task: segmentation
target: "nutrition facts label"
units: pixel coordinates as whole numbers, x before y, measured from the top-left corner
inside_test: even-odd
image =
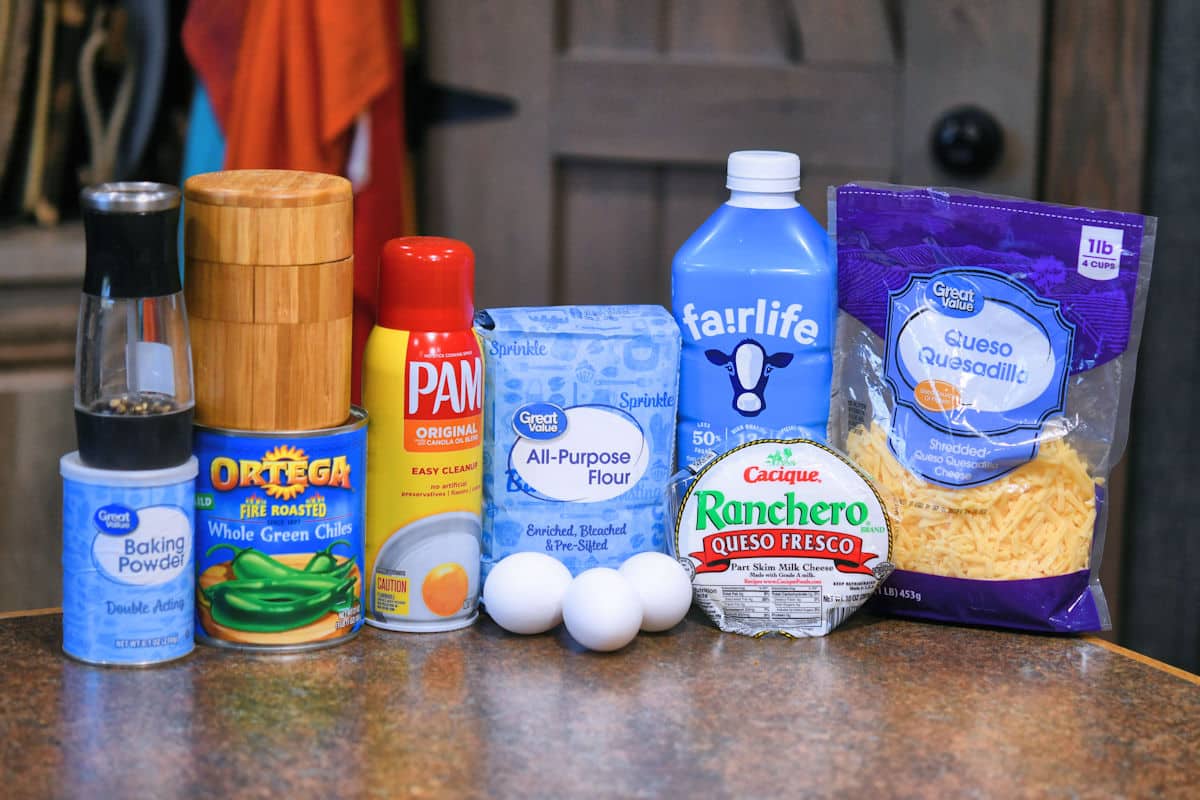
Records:
[[[727,620],[749,624],[771,623],[791,627],[816,627],[822,625],[823,617],[822,584],[815,583],[785,586],[726,586],[719,589]]]

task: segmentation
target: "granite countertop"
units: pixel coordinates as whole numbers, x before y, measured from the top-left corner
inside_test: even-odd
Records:
[[[634,796],[902,796],[1196,796],[1200,789],[1200,680],[1086,638],[1061,638],[857,617],[823,640],[757,640],[718,632],[692,617],[667,634],[641,636],[625,651],[604,655],[582,652],[563,631],[527,639],[508,635],[484,618],[473,628],[446,634],[404,635],[365,629],[357,639],[337,648],[289,656],[257,656],[202,647],[184,661],[147,670],[104,669],[76,663],[60,655],[61,616],[45,614],[0,619],[0,737],[6,797],[77,796],[99,797]]]

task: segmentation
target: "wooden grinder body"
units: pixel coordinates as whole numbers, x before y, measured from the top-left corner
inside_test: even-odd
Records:
[[[276,170],[237,170],[193,176],[185,183],[185,290],[190,323],[196,391],[195,422],[208,426],[258,431],[312,430],[342,425],[349,418],[353,289],[353,254],[352,191],[347,179],[324,174]]]

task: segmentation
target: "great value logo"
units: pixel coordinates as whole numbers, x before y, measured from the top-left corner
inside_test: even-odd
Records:
[[[957,318],[967,318],[979,314],[983,309],[984,299],[978,287],[968,279],[955,275],[946,275],[935,278],[929,285],[930,304],[942,314]]]
[[[139,524],[139,520],[136,510],[117,504],[109,504],[98,509],[93,516],[94,522],[99,530],[105,534],[113,536],[125,535],[135,530]]]
[[[513,418],[513,428],[519,436],[532,440],[545,441],[554,439],[566,432],[568,421],[565,411],[554,404],[538,402],[526,405],[517,410]]]

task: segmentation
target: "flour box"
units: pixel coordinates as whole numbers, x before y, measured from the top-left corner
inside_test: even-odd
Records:
[[[575,574],[596,566],[615,567],[636,552],[665,549],[669,527],[664,496],[672,470],[681,336],[672,315],[660,306],[577,306],[493,309],[477,313],[476,324],[485,356],[482,567],[485,576],[493,564],[516,551],[538,551],[556,556]]]

